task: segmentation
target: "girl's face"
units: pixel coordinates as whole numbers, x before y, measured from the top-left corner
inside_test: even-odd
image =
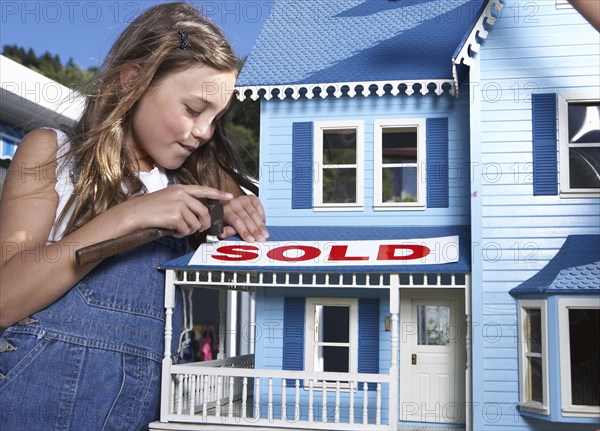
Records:
[[[132,113],[131,130],[125,142],[133,148],[138,160],[140,170],[151,170],[154,164],[171,170],[179,168],[194,150],[211,139],[217,122],[230,101],[233,94],[235,79],[235,72],[222,72],[207,66],[198,65],[174,73],[165,78],[156,86],[152,87],[141,97]]]

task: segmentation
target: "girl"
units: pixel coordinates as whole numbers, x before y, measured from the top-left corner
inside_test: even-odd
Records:
[[[157,266],[186,252],[185,237],[209,228],[210,218],[202,199],[218,199],[224,203],[225,236],[236,234],[249,241],[264,241],[268,237],[262,206],[255,196],[245,196],[239,187],[246,183],[225,136],[224,118],[231,101],[238,62],[220,30],[207,20],[189,3],[168,3],[151,8],[134,21],[116,41],[91,88],[81,120],[72,131],[41,129],[29,133],[19,145],[6,180],[0,206],[2,256],[0,292],[0,322],[9,327],[0,339],[0,425],[6,430],[139,430],[158,417],[164,317],[163,291],[164,279]],[[75,249],[147,227],[175,229],[175,235],[81,268],[73,261]]]

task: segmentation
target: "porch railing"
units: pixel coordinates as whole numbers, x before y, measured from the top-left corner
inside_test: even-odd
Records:
[[[171,384],[169,394],[169,413],[160,420],[164,422],[175,422],[230,425],[235,426],[263,426],[312,429],[343,430],[364,430],[367,424],[369,430],[379,430],[390,429],[387,419],[387,401],[389,394],[389,376],[373,374],[323,373],[310,373],[302,371],[262,370],[253,369],[253,355],[219,361],[170,366]]]

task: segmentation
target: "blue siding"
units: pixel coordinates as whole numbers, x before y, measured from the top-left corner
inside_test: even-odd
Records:
[[[539,2],[523,2],[504,0],[504,9],[481,48],[471,81],[473,107],[482,107],[471,114],[472,126],[473,198],[473,299],[472,310],[473,332],[473,398],[475,402],[473,416],[473,430],[589,430],[594,426],[546,422],[523,417],[518,410],[518,357],[516,331],[516,304],[508,291],[534,275],[551,260],[570,233],[590,234],[599,232],[600,206],[597,199],[574,198],[566,199],[555,196],[534,196],[534,167],[532,95],[547,93],[586,93],[590,95],[600,91],[600,67],[598,63],[598,33],[573,9],[555,9],[555,1]]]
[[[260,177],[261,197],[270,225],[326,225],[349,226],[366,223],[375,226],[456,225],[469,224],[470,218],[469,180],[471,168],[469,164],[469,102],[468,89],[464,89],[464,98],[459,100],[449,95],[440,96],[428,95],[367,97],[315,99],[279,100],[262,101],[264,128],[261,128],[261,173]],[[375,120],[388,119],[402,119],[435,118],[448,117],[448,208],[428,208],[413,210],[374,210],[373,188],[374,184],[373,125]],[[294,123],[303,122],[356,120],[364,120],[364,207],[362,211],[315,211],[311,209],[292,209],[292,191],[294,182],[292,132]]]

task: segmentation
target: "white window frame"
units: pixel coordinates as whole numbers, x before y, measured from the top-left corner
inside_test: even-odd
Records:
[[[425,209],[426,199],[426,125],[425,119],[387,119],[385,120],[374,120],[374,210],[404,210]],[[382,202],[382,173],[383,165],[382,160],[383,130],[387,128],[417,127],[417,163],[414,165],[417,169],[417,202]],[[392,167],[395,165],[388,165]]]
[[[569,309],[600,309],[600,299],[596,298],[560,298],[558,301],[558,320],[560,364],[561,409],[563,416],[592,417],[600,417],[600,406],[593,406],[573,405],[571,394],[571,377],[570,373],[571,367],[570,358]]]
[[[359,211],[363,209],[364,205],[364,121],[360,120],[346,120],[344,121],[320,121],[314,123],[314,186],[313,209],[316,211]],[[356,170],[356,203],[323,203],[323,132],[327,130],[335,130],[338,129],[356,129],[356,164],[352,165]],[[351,167],[351,165],[340,165],[340,167]]]
[[[349,307],[349,374],[353,374],[357,373],[358,367],[358,353],[359,349],[358,338],[358,300],[355,298],[331,298],[309,297],[306,301],[306,316],[305,320],[306,324],[305,337],[305,358],[306,362],[305,367],[305,371],[311,373],[320,373],[320,371],[315,371],[315,367],[318,353],[318,323],[315,318],[315,306],[319,305],[326,306],[334,306]],[[342,384],[341,389],[349,389],[349,384]],[[315,380],[313,386],[321,381]],[[305,387],[308,387],[308,382],[305,382]]]
[[[547,300],[518,300],[518,319],[519,363],[519,405],[521,409],[532,412],[544,415],[549,415],[550,411],[549,406],[548,354],[548,338],[547,334],[548,330],[547,321]],[[526,336],[524,324],[527,309],[539,309],[541,314],[541,335],[542,347],[540,355],[542,359],[542,390],[543,392],[542,403],[525,399],[527,392],[527,355]]]
[[[568,107],[569,103],[588,102],[598,102],[600,99],[600,91],[597,91],[595,97],[592,90],[590,93],[568,93],[558,94],[557,100],[558,106],[558,130],[559,152],[559,163],[560,195],[564,198],[579,198],[600,197],[600,189],[576,189],[570,187],[570,180],[569,173],[570,169],[569,158],[569,148],[570,150],[568,131]]]

